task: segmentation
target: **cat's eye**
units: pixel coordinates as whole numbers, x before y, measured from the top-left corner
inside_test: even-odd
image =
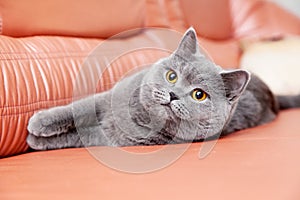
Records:
[[[200,89],[194,89],[191,93],[192,98],[195,100],[200,101],[204,101],[207,97],[208,96],[207,93]]]
[[[176,82],[178,78],[178,77],[175,71],[171,70],[169,70],[166,75],[166,78],[168,82],[172,83],[176,83]]]

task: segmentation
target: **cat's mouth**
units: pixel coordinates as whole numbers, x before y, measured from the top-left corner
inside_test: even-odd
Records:
[[[169,116],[175,116],[173,115],[177,116],[174,111],[173,111],[171,106],[171,102],[167,103],[161,104],[160,105],[164,107],[168,113]]]

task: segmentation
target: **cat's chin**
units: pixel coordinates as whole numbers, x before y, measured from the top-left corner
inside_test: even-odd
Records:
[[[175,112],[173,107],[173,110],[172,107],[170,103],[166,104],[159,104],[161,105],[165,108],[167,112],[169,117],[171,118],[175,118],[174,117],[178,119],[183,119],[179,116],[181,115],[176,114],[176,110]]]

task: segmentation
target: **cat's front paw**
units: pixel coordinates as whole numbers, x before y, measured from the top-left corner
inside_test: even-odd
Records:
[[[30,118],[27,129],[29,132],[31,134],[38,137],[42,136],[43,137],[48,137],[59,134],[60,133],[55,124],[55,118],[46,110],[44,111],[40,111],[36,113]]]
[[[29,147],[36,150],[45,150],[47,149],[43,144],[41,139],[44,139],[31,134],[30,133],[27,137],[26,141]]]

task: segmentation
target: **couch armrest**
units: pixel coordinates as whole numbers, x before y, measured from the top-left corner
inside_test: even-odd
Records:
[[[26,142],[28,121],[35,111],[46,108],[70,103],[74,99],[80,98],[109,89],[120,79],[138,67],[142,67],[153,63],[160,58],[170,54],[170,52],[176,48],[181,36],[177,31],[172,34],[166,29],[150,29],[133,36],[124,38],[117,38],[106,41],[95,39],[41,36],[37,37],[15,38],[4,36],[0,36],[0,111],[0,157],[7,156],[24,152],[28,149]]]

